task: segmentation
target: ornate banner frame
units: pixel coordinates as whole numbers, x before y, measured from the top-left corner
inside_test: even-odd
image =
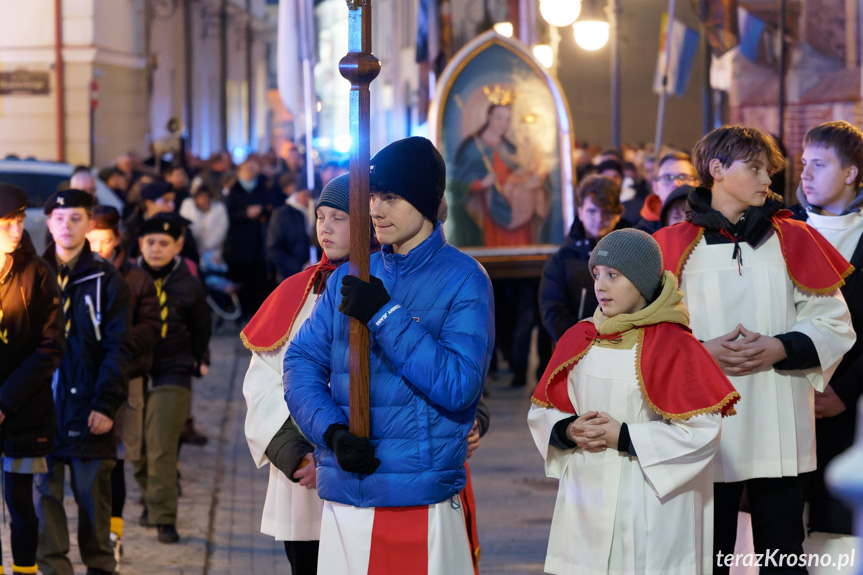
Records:
[[[449,242],[481,260],[517,260],[539,256],[544,260],[563,241],[574,219],[571,115],[559,84],[521,42],[490,31],[478,37],[459,51],[441,75],[429,114],[430,136],[447,163],[447,198],[449,214],[444,228]]]

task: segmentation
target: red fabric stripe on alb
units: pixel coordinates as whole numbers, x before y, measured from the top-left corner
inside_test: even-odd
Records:
[[[390,575],[396,573],[428,575],[428,506],[416,506],[414,507],[384,508],[375,508],[368,571],[368,575]]]

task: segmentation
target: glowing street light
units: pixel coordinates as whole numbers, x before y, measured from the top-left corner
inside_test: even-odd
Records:
[[[581,11],[581,0],[540,0],[540,12],[543,18],[548,24],[558,27],[565,27],[571,25],[578,17]]]
[[[574,37],[577,44],[582,48],[589,51],[595,51],[605,46],[609,39],[610,27],[608,21],[592,20],[578,20],[573,26]]]
[[[586,4],[579,19],[573,24],[573,32],[576,43],[585,50],[592,51],[600,49],[608,42],[610,31],[610,25],[608,19],[596,5],[596,0],[586,0]]]

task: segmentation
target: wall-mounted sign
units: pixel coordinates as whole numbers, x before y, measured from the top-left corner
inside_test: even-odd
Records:
[[[50,72],[46,71],[33,71],[20,69],[15,71],[0,72],[0,95],[9,95],[13,94],[24,95],[46,95],[50,93]]]

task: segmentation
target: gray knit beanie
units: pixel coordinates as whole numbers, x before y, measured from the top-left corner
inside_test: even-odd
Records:
[[[647,233],[630,227],[612,232],[600,240],[592,251],[589,261],[589,271],[597,265],[604,265],[615,269],[628,279],[639,291],[648,303],[652,302],[658,293],[662,283],[663,271],[662,252],[657,242]]]
[[[326,206],[343,211],[349,214],[349,206],[350,186],[349,173],[345,173],[330,180],[323,188],[315,207]]]

